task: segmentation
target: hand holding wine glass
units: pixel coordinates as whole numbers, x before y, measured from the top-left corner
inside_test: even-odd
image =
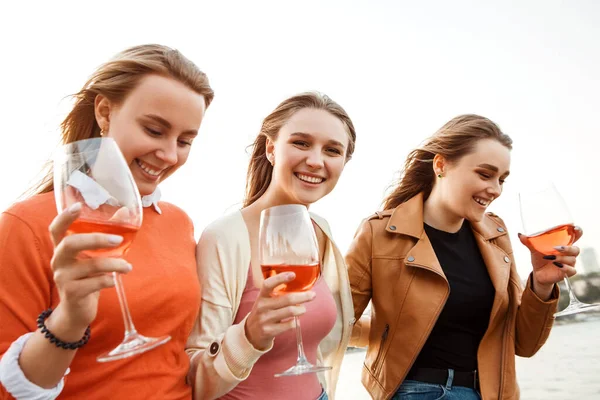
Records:
[[[143,215],[140,195],[128,165],[115,141],[110,138],[100,137],[73,142],[64,146],[57,152],[54,162],[54,194],[59,215],[52,224],[51,231],[56,250],[52,262],[54,277],[60,287],[61,301],[60,311],[64,319],[80,328],[85,322],[90,323],[95,317],[97,311],[99,290],[111,286],[109,279],[114,280],[125,327],[124,339],[117,347],[98,357],[98,361],[113,361],[145,352],[169,341],[170,335],[157,338],[146,337],[138,333],[133,323],[119,272],[128,271],[131,267],[121,258],[126,254],[142,224]],[[106,272],[113,272],[107,277]]]
[[[566,204],[552,183],[541,190],[530,191],[521,193],[520,198],[521,216],[525,235],[519,234],[520,241],[530,249],[533,269],[533,280],[534,290],[543,297],[549,297],[554,284],[563,279],[569,292],[570,302],[568,307],[554,316],[562,316],[600,308],[600,305],[581,303],[574,294],[568,278],[576,274],[575,266],[576,258],[580,251],[578,247],[571,245],[583,235],[582,229],[574,225]]]
[[[320,275],[320,269],[319,248],[313,224],[306,206],[293,204],[270,207],[261,212],[259,244],[259,251],[261,267],[267,287],[262,289],[267,293],[280,297],[273,300],[286,304],[291,308],[295,301],[308,298],[300,296],[312,288]],[[297,375],[322,371],[332,369],[327,366],[316,366],[310,363],[305,356],[299,317],[296,311],[294,318],[296,333],[298,356],[296,364],[284,372],[275,375],[276,377]],[[282,323],[289,327],[289,322],[283,319]],[[275,279],[282,275],[286,276],[280,281]],[[289,314],[284,317],[289,319]]]
[[[108,273],[128,273],[131,269],[131,265],[124,260],[115,258],[83,258],[79,257],[80,252],[85,251],[111,250],[120,245],[124,240],[121,236],[96,233],[67,235],[68,231],[81,214],[81,203],[75,203],[56,217],[50,225],[51,238],[54,245],[54,252],[51,264],[54,279],[60,298],[60,302],[47,323],[56,335],[64,340],[73,342],[79,340],[88,326],[96,317],[100,290],[114,286],[114,278]]]
[[[292,273],[278,274],[268,278],[264,281],[260,292],[246,321],[245,329],[248,340],[256,349],[264,350],[270,347],[274,338],[280,334],[295,327],[294,317],[298,317],[306,312],[305,307],[301,304],[313,300],[315,296],[314,292],[310,291],[280,295],[275,295],[276,288],[293,281],[297,277]]]
[[[570,246],[566,244],[569,242],[557,240],[557,243],[563,242],[566,245],[559,245],[550,249],[541,249],[536,240],[540,237],[529,237],[519,234],[519,239],[531,251],[531,260],[533,268],[533,273],[534,287],[544,288],[548,288],[547,292],[549,293],[555,283],[559,282],[565,278],[574,276],[577,272],[575,268],[576,258],[580,254],[580,249],[576,246]],[[566,228],[573,231],[567,235],[572,237],[573,243],[577,241],[583,233],[580,227],[570,226]]]

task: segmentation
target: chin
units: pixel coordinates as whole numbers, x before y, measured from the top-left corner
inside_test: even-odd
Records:
[[[140,196],[144,196],[151,195],[156,190],[157,186],[158,185],[145,183],[139,184],[135,183],[137,184],[140,195]]]
[[[477,223],[482,221],[484,219],[485,213],[486,212],[481,212],[483,213],[479,213],[473,214],[465,218],[471,222]]]
[[[297,203],[300,204],[307,206],[307,207],[311,205],[320,199],[322,197],[302,196],[297,196],[296,199]]]

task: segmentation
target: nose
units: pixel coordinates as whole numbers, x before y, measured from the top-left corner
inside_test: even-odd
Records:
[[[490,186],[487,191],[490,196],[493,196],[493,199],[495,199],[499,197],[502,192],[502,187],[499,181],[494,181]]]
[[[307,156],[306,163],[311,169],[319,169],[323,168],[324,164],[323,158],[322,154],[320,150],[316,150],[308,152]]]
[[[165,141],[161,147],[156,152],[156,157],[163,161],[171,166],[176,164],[178,160],[178,156],[177,149],[178,149],[176,141],[172,142],[173,141]]]

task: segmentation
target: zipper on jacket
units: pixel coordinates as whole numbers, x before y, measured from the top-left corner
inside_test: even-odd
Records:
[[[374,374],[378,374],[379,364],[381,361],[383,354],[384,346],[386,342],[388,336],[389,330],[389,324],[386,324],[384,330],[382,334],[379,351],[372,368]]]

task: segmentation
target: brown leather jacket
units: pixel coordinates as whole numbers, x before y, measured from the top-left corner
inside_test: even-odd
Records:
[[[378,213],[363,222],[356,235],[346,258],[349,272],[356,321],[372,300],[372,318],[368,336],[368,347],[361,381],[374,399],[390,399],[404,379],[421,350],[446,302],[449,292],[449,286],[423,226],[423,196],[418,195],[394,209]],[[505,225],[499,217],[488,212],[481,222],[472,224],[476,239],[496,292],[491,313],[489,326],[478,348],[478,372],[483,400],[511,400],[520,398],[515,369],[515,355],[529,357],[535,354],[545,342],[551,330],[558,301],[558,288],[556,284],[550,300],[543,302],[531,289],[531,276],[524,290],[516,270],[513,253]]]

